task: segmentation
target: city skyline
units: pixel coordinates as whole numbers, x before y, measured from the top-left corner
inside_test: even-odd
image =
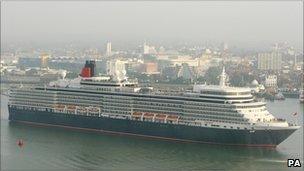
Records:
[[[1,29],[2,43],[21,42],[28,42],[40,44],[55,43],[79,42],[91,44],[95,44],[110,41],[115,44],[129,44],[135,44],[144,40],[154,43],[187,42],[197,43],[214,42],[226,42],[230,45],[238,45],[238,47],[250,47],[259,48],[270,45],[275,42],[289,42],[298,49],[302,49],[303,45],[303,29],[302,2],[298,1],[288,2],[179,2],[175,3],[171,2],[124,2],[120,3],[110,2],[92,2],[88,3],[76,2],[7,2],[2,2],[1,18],[2,22]]]

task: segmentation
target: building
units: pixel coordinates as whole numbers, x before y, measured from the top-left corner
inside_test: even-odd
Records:
[[[177,76],[180,78],[181,77],[185,79],[189,79],[192,80],[193,78],[193,74],[188,64],[187,63],[183,63],[179,71]]]
[[[126,61],[118,60],[111,60],[107,61],[107,74],[112,76],[119,80],[121,80],[125,78],[126,72],[126,63],[127,63]]]
[[[258,69],[261,70],[280,70],[282,66],[282,54],[277,52],[271,52],[269,53],[259,53],[258,56]]]
[[[183,66],[181,65],[185,63],[188,64],[188,66],[193,67],[198,67],[199,65],[199,59],[197,58],[193,58],[192,56],[186,55],[180,55],[174,58],[170,58],[169,60],[172,65],[177,66],[175,65],[179,66]]]
[[[143,49],[143,54],[149,54],[149,49],[150,47],[145,43],[144,42]]]
[[[47,68],[48,66],[48,60],[50,57],[48,54],[44,53],[40,55],[41,64],[41,68]]]
[[[112,55],[111,42],[108,42],[106,48],[106,54],[107,56],[111,56]]]
[[[154,46],[150,46],[146,44],[146,41],[143,46],[143,54],[157,54],[157,52]]]
[[[143,64],[145,65],[144,69],[145,67],[144,72],[146,74],[159,74],[158,70],[158,66],[157,63],[151,62]]]
[[[18,65],[16,66],[21,67],[26,67],[24,68],[29,67],[41,67],[41,59],[37,57],[19,57],[18,61]]]
[[[275,88],[277,87],[277,76],[275,75],[268,75],[265,80],[265,87],[269,87],[268,88],[270,87]]]

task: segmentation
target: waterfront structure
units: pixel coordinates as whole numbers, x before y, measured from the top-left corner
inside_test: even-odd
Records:
[[[277,88],[277,76],[275,75],[268,75],[265,80],[265,87]]]
[[[261,70],[272,70],[276,71],[281,69],[282,61],[282,54],[278,52],[271,52],[269,53],[259,53],[258,56],[258,69]]]
[[[113,79],[113,76],[97,76],[93,74],[94,65],[86,65],[95,63],[91,61],[86,63],[83,69],[84,75],[74,80],[54,82],[47,87],[33,87],[29,88],[23,87],[11,89],[9,105],[9,120],[14,121],[35,124],[49,125],[100,131],[103,132],[124,134],[171,140],[218,144],[232,145],[274,147],[283,141],[300,127],[289,123],[285,120],[276,118],[267,111],[265,103],[254,99],[249,88],[242,88],[230,87],[226,84],[227,76],[224,70],[220,76],[220,85],[194,85],[192,91],[156,91],[151,87],[140,87],[136,80],[124,79]]]
[[[8,83],[27,84],[43,84],[48,83],[51,81],[57,80],[58,78],[62,78],[62,75],[66,75],[67,71],[65,70],[59,70],[47,68],[27,68],[23,70],[17,68],[13,68],[15,69],[7,69],[2,72],[1,73],[1,83]]]

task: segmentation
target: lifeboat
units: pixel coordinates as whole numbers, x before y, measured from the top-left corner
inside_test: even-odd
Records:
[[[81,107],[81,106],[77,108],[77,112],[80,113],[86,113],[87,111],[88,110],[84,107]]]
[[[174,122],[178,120],[179,116],[175,115],[168,115],[167,120],[168,121],[173,121]]]
[[[143,114],[140,112],[133,112],[133,115],[140,116]]]
[[[136,118],[140,118],[142,115],[142,113],[140,112],[133,112],[132,117]]]
[[[59,109],[64,109],[65,107],[65,105],[61,104],[56,104],[55,103],[54,108]]]
[[[96,107],[88,107],[88,111],[91,113],[99,113],[100,112],[100,108]]]
[[[165,114],[156,114],[155,119],[155,120],[164,121],[167,115]]]
[[[143,117],[149,119],[153,118],[155,114],[151,113],[145,113]]]
[[[155,117],[155,119],[165,119],[167,115],[165,114],[157,114]]]
[[[67,110],[72,111],[74,111],[76,108],[76,106],[72,105],[68,105],[67,108]]]

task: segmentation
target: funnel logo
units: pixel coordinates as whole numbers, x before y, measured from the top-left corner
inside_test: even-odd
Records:
[[[287,166],[290,167],[301,167],[301,163],[299,159],[288,159],[287,162]]]

